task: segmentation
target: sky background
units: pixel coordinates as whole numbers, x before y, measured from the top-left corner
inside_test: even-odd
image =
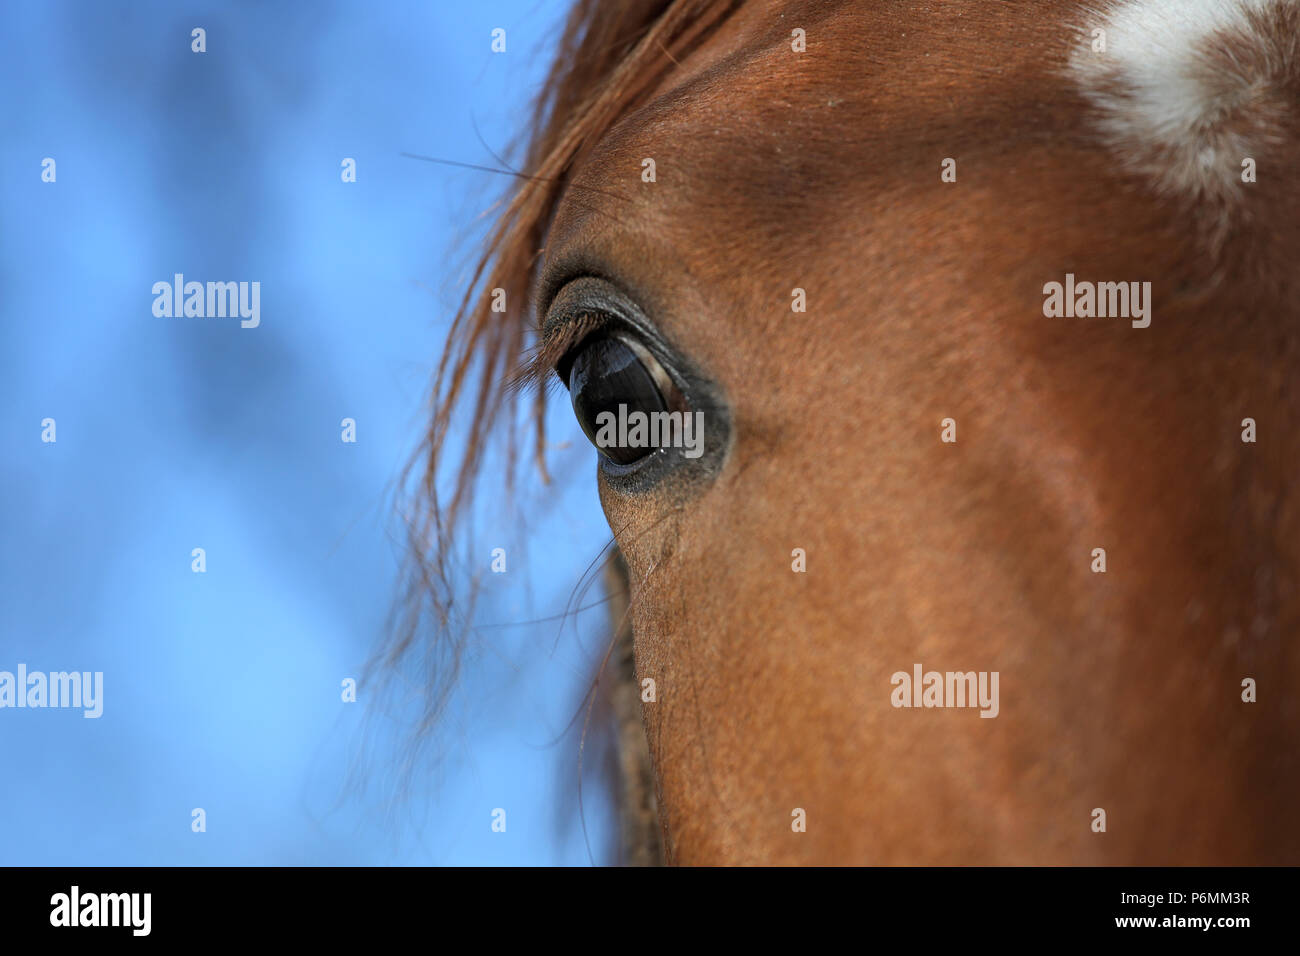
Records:
[[[0,40],[0,442],[0,670],[104,672],[103,717],[85,720],[80,710],[0,709],[0,865],[186,865],[583,864],[613,860],[616,818],[591,771],[584,786],[586,837],[577,807],[580,703],[608,634],[601,608],[567,622],[519,623],[558,614],[609,535],[595,495],[594,455],[562,400],[551,408],[554,485],[521,487],[515,513],[494,500],[477,509],[466,554],[471,572],[487,571],[493,547],[507,547],[509,572],[489,577],[456,696],[431,751],[404,776],[413,726],[410,699],[341,701],[341,680],[357,676],[383,635],[399,582],[394,483],[423,426],[427,385],[488,211],[505,178],[402,158],[403,151],[491,165],[517,133],[552,52],[566,2],[175,3],[4,2]],[[193,280],[261,282],[261,327],[243,330],[237,319],[155,318],[152,285],[180,273]],[[340,182],[342,158],[357,159],[357,183]],[[206,28],[207,53],[191,52],[191,28]],[[341,442],[342,418],[356,419],[357,443]],[[506,53],[491,52],[491,30],[506,29]],[[41,182],[43,158],[56,159],[57,182]],[[206,573],[190,570],[194,547],[206,549]],[[506,833],[491,831],[493,809],[507,810]],[[56,419],[57,442],[41,441],[44,418]],[[192,809],[204,808],[207,832],[192,832]]]

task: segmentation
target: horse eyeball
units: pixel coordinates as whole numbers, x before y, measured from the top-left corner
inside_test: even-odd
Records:
[[[628,465],[647,457],[660,447],[651,440],[660,434],[660,415],[669,411],[664,392],[673,388],[666,372],[646,349],[637,343],[614,337],[599,337],[581,346],[569,369],[568,386],[575,415],[588,438],[603,456],[618,465]]]

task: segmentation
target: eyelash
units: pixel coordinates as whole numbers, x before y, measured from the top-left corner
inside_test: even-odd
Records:
[[[550,365],[550,369],[561,382],[567,386],[571,367],[576,358],[588,344],[598,338],[607,336],[613,325],[604,317],[593,317],[589,320],[585,315],[579,320],[569,324],[554,337],[556,341],[554,351],[558,356]]]
[[[653,337],[641,329],[638,323],[625,319],[620,312],[599,308],[574,309],[548,331],[545,320],[539,333],[541,341],[531,349],[522,370],[509,388],[525,388],[546,394],[558,387],[568,388],[568,373],[572,363],[588,343],[599,337],[614,336],[653,363],[663,377],[658,384],[665,398],[673,397],[675,407],[685,411],[688,406],[684,391],[657,348],[652,347]],[[574,284],[591,281],[612,285],[607,279],[594,275],[583,275],[558,284],[556,291],[547,304],[548,313],[564,296],[564,291]]]
[[[528,375],[539,386],[548,386],[551,373],[568,387],[561,372],[577,353],[587,338],[606,330],[625,327],[626,323],[614,312],[599,307],[574,310],[547,332],[548,323],[544,318],[540,330],[541,340],[528,361]],[[540,315],[546,316],[565,300],[567,291],[590,282],[608,286],[615,285],[603,276],[595,273],[580,273],[556,283]]]
[[[562,371],[570,363],[586,340],[611,324],[608,317],[596,312],[584,312],[565,323],[550,336],[545,338],[530,350],[519,373],[509,386],[511,391],[525,389],[548,391],[558,384],[568,387]]]

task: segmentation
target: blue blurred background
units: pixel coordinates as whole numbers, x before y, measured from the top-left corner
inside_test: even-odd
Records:
[[[427,383],[502,177],[402,158],[403,151],[489,165],[521,130],[568,5],[560,0],[495,0],[489,3],[86,3],[3,4],[0,259],[3,466],[0,521],[0,670],[104,672],[104,716],[90,721],[78,710],[0,709],[0,865],[587,863],[614,859],[616,820],[588,750],[582,826],[577,804],[580,707],[608,633],[602,609],[530,626],[503,626],[556,615],[609,535],[595,497],[593,455],[562,401],[552,411],[554,485],[522,486],[517,510],[478,508],[468,553],[487,570],[492,547],[507,547],[509,572],[488,583],[454,701],[426,759],[410,767],[412,700],[342,702],[341,680],[359,676],[389,621],[401,554],[392,507],[395,481],[423,426]],[[237,319],[155,318],[151,285],[179,273],[194,280],[261,282],[261,327],[242,330]],[[356,158],[357,183],[341,183],[342,158]],[[341,442],[341,419],[356,419],[357,443]],[[542,547],[521,548],[519,514]],[[207,53],[191,52],[192,28],[205,28]],[[57,182],[41,182],[43,158],[56,159]],[[191,571],[193,548],[206,549],[206,574]],[[506,29],[506,53],[491,52],[491,31]],[[57,443],[41,442],[44,418],[56,419]],[[506,833],[491,831],[493,809],[507,810]],[[191,832],[192,809],[206,811],[206,833]]]

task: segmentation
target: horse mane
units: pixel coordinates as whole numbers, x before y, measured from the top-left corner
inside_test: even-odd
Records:
[[[384,683],[411,657],[418,654],[422,714],[415,738],[420,741],[438,721],[457,672],[470,623],[465,607],[472,607],[474,597],[453,581],[450,564],[456,533],[477,487],[492,438],[504,440],[506,464],[502,478],[509,496],[527,432],[531,431],[534,464],[544,483],[549,483],[545,459],[546,390],[512,388],[524,354],[539,337],[530,299],[552,215],[580,158],[619,120],[645,101],[659,78],[724,20],[735,3],[712,0],[578,0],[564,27],[549,74],[533,102],[530,124],[523,138],[524,171],[506,170],[514,175],[449,329],[430,391],[428,425],[420,443],[400,474],[398,510],[405,529],[405,554],[401,590],[387,636],[369,662],[365,681]],[[447,447],[453,423],[462,412],[469,415],[464,448],[453,455]],[[504,291],[505,311],[491,310],[499,291]]]

